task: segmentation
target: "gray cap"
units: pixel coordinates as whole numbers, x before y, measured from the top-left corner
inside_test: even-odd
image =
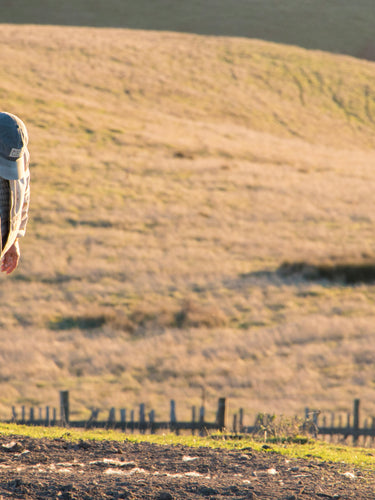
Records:
[[[28,153],[27,149],[28,139],[28,135],[27,130],[23,122],[16,116],[12,114],[4,112],[0,112],[0,177],[9,180],[21,179],[25,175]]]

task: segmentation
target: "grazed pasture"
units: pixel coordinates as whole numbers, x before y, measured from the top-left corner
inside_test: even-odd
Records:
[[[179,417],[190,414],[190,404],[200,404],[203,387],[208,406],[215,410],[217,396],[228,396],[232,410],[240,406],[251,411],[302,412],[306,405],[326,410],[347,411],[354,396],[366,400],[365,411],[375,412],[373,362],[374,283],[362,277],[374,272],[374,186],[375,64],[347,57],[245,39],[108,29],[3,25],[0,34],[0,93],[3,107],[23,116],[30,130],[33,186],[31,217],[20,268],[10,279],[3,277],[0,308],[0,414],[8,418],[11,404],[54,404],[59,389],[71,389],[72,411],[83,415],[88,407],[132,407],[141,401],[161,415],[167,412],[169,398],[176,398]]]

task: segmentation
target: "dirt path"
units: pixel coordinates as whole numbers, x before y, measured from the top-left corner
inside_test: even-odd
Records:
[[[62,439],[50,440],[38,440],[21,437],[0,437],[0,499],[12,498],[19,499],[59,499],[63,500],[82,499],[145,499],[161,500],[184,499],[271,499],[286,500],[333,499],[375,499],[375,474],[362,472],[340,464],[320,463],[316,461],[290,460],[268,451],[256,452],[251,449],[239,451],[229,451],[177,446],[162,446],[145,443],[83,441],[75,445]]]

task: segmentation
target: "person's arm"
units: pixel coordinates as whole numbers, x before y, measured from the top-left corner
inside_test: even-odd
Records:
[[[20,229],[19,229],[16,240],[13,244],[4,255],[1,262],[1,272],[5,272],[7,274],[11,273],[17,268],[20,257],[20,248],[18,238],[25,236],[26,227],[28,219],[28,214],[30,199],[30,174],[28,169],[25,179],[26,186],[25,189],[24,202],[22,208]]]
[[[21,218],[21,222],[19,230],[17,236],[17,238],[21,238],[25,235],[26,227],[28,219],[28,215],[30,200],[30,173],[28,168],[26,175],[25,176],[25,181],[26,185],[25,187],[24,202],[22,207]]]
[[[1,271],[7,273],[5,274],[9,274],[11,273],[17,268],[20,256],[20,250],[18,241],[17,239],[14,243],[8,250],[4,255],[1,262]]]

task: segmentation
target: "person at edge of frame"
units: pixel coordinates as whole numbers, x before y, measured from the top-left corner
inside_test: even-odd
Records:
[[[28,149],[28,133],[25,125],[20,118],[10,113],[0,111],[0,226],[1,230],[0,237],[0,247],[1,271],[10,274],[17,268],[20,257],[19,239],[25,235],[30,199],[30,174],[29,170],[30,156]]]

